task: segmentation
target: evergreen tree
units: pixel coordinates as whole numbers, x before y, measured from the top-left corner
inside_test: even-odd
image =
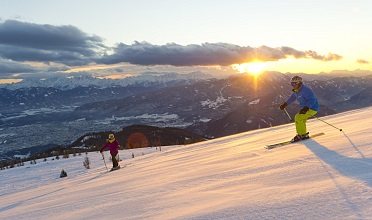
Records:
[[[60,178],[67,177],[67,173],[62,169],[60,176]]]
[[[86,169],[90,169],[90,161],[88,157],[86,156],[83,162],[83,164]]]

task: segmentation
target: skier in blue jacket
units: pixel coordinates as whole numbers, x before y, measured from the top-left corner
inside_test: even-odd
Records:
[[[302,83],[302,78],[298,76],[294,76],[291,80],[292,89],[293,93],[286,102],[279,106],[282,111],[290,104],[296,100],[299,102],[301,109],[295,116],[295,120],[297,135],[291,141],[297,141],[309,138],[309,136],[306,127],[306,122],[308,118],[314,116],[319,110],[319,104],[317,99],[315,95],[311,89],[307,86]]]

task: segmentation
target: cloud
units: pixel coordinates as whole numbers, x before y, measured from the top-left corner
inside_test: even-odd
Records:
[[[88,64],[110,64],[127,63],[136,65],[149,66],[158,65],[180,67],[211,66],[227,66],[255,61],[276,61],[290,57],[298,59],[313,59],[325,61],[340,60],[342,56],[335,54],[321,55],[312,50],[302,51],[289,47],[282,47],[274,48],[266,46],[257,47],[243,46],[225,43],[214,43],[192,44],[184,46],[174,43],[170,43],[163,45],[155,45],[145,42],[135,42],[130,45],[122,43],[117,44],[114,48],[110,48],[104,45],[102,38],[85,33],[76,27],[69,25],[64,25],[60,26],[35,24],[13,20],[7,20],[0,23],[0,74],[44,72],[49,70],[45,66],[49,66],[51,72],[68,70],[73,67],[84,66]],[[30,66],[24,62],[44,63],[43,67]]]
[[[342,56],[335,54],[329,53],[328,56],[323,56],[318,54],[317,52],[309,50],[310,51],[306,51],[307,57],[308,57],[318,60],[325,61],[329,61],[338,60],[342,59]]]
[[[70,25],[64,26],[42,25],[23,22],[12,20],[8,20],[0,24],[0,57],[16,61],[56,62],[74,66],[75,65],[82,65],[91,62],[92,59],[97,57],[98,51],[105,48],[101,38],[97,36],[91,36],[83,32],[77,28]]]
[[[359,59],[358,58],[357,63],[362,64],[369,64],[370,62],[366,60],[362,59]]]
[[[226,66],[255,61],[253,60],[268,61],[277,61],[281,59],[285,59],[290,56],[297,58],[305,58],[326,61],[338,60],[342,58],[340,55],[329,53],[328,56],[323,56],[314,51],[299,51],[289,47],[271,48],[272,47],[263,46],[255,48],[248,46],[244,47],[236,45],[224,43],[206,43],[199,45],[194,44],[183,46],[174,43],[170,43],[165,45],[155,45],[145,42],[134,42],[132,45],[120,44],[114,49],[114,53],[110,55],[106,55],[96,60],[97,63],[111,64],[123,62],[140,65],[161,65],[184,66],[211,66],[215,65]]]
[[[25,63],[17,62],[0,58],[0,78],[13,78],[15,74],[18,75],[33,73],[48,72],[54,72],[67,71],[71,69],[67,66],[63,65],[56,65],[52,66],[46,65],[41,65],[35,66],[29,65]]]
[[[2,59],[0,57],[0,74],[1,78],[7,78],[12,77],[12,75],[16,73],[21,73],[28,72],[30,73],[39,71],[38,70],[38,69],[29,65],[16,62]]]

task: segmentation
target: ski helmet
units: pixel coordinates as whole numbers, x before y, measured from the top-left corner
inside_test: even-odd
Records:
[[[114,138],[114,134],[109,134],[109,139],[113,139]]]
[[[291,83],[297,83],[302,82],[302,78],[299,76],[293,76],[291,79]]]

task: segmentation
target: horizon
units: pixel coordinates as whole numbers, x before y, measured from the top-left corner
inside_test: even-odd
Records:
[[[49,76],[44,75],[32,77],[28,76],[27,78],[17,80],[7,79],[0,79],[0,86],[13,85],[31,80],[33,83],[35,79],[41,81],[53,80],[62,78],[69,79],[89,77],[89,78],[101,80],[125,80],[131,77],[137,77],[146,76],[149,72],[141,72],[131,75],[114,75],[102,77],[100,76],[94,76],[86,73],[79,75],[80,74],[70,75],[60,74],[56,74]],[[304,75],[319,75],[331,77],[331,76],[338,77],[343,77],[346,75],[350,75],[358,77],[372,75],[372,71],[356,69],[351,71],[347,70],[335,70],[328,72],[321,72],[316,74],[306,73],[294,73],[288,72],[284,73],[275,71],[260,71],[256,73],[254,72],[248,72],[224,73],[218,74],[219,78],[224,78],[236,75],[247,74],[258,76],[264,73],[279,73],[285,75],[289,74],[294,76],[295,74],[303,76]],[[155,74],[158,76],[168,74],[176,74],[185,75],[192,74],[195,72],[186,72],[182,73],[169,71],[169,72],[160,71],[162,72],[150,72],[150,73]],[[206,72],[198,71],[196,72],[205,73],[210,76],[214,76],[212,72]]]
[[[112,1],[110,5],[104,1],[69,1],[63,4],[55,0],[34,2],[16,0],[2,3],[0,10],[0,83],[9,83],[18,81],[31,76],[46,76],[58,74],[73,75],[87,75],[106,78],[123,77],[149,71],[162,72],[167,71],[181,73],[196,71],[207,72],[214,74],[252,73],[257,74],[264,71],[276,71],[284,73],[302,73],[315,74],[337,70],[359,70],[372,71],[372,58],[369,53],[372,49],[369,38],[372,34],[369,25],[372,21],[369,12],[372,7],[372,2],[359,0],[351,2],[314,1],[310,3],[288,0],[277,2],[266,0],[260,2],[252,1],[217,2],[208,0],[203,2],[177,1],[167,1],[147,2],[142,0],[134,2]]]
[[[43,74],[32,76],[28,76],[22,79],[14,80],[10,79],[8,80],[4,80],[0,79],[0,86],[16,84],[28,81],[29,80],[33,81],[36,80],[42,81],[58,79],[62,78],[67,79],[81,78],[88,77],[93,79],[104,80],[125,80],[129,78],[136,77],[146,77],[147,75],[154,76],[162,76],[167,74],[171,74],[186,75],[197,73],[198,74],[207,74],[211,76],[214,74],[208,70],[206,72],[196,71],[187,72],[183,71],[178,72],[172,71],[165,71],[161,70],[163,71],[138,72],[131,74],[124,74],[120,75],[120,74],[101,76],[92,75],[86,72],[80,74],[78,73],[73,73],[68,75],[61,73],[50,75]],[[233,76],[232,72],[228,74],[222,72],[216,76],[223,77]]]

